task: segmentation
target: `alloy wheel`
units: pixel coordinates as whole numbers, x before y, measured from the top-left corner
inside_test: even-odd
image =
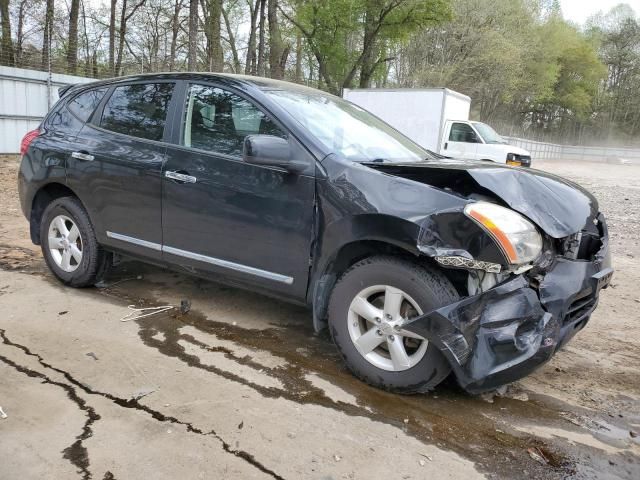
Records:
[[[79,229],[72,219],[64,215],[58,215],[50,223],[48,234],[48,246],[53,260],[59,268],[68,273],[75,271],[80,266],[83,255],[83,244]]]
[[[356,295],[350,305],[348,315],[348,328],[351,339],[357,350],[368,362],[381,369],[388,371],[401,371],[409,369],[421,361],[427,350],[428,342],[425,338],[403,329],[401,325],[406,319],[421,315],[422,311],[415,301],[404,291],[388,285],[377,285],[366,288]]]

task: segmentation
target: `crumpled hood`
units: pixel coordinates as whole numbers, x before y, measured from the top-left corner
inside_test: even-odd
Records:
[[[456,184],[460,184],[467,176],[480,187],[490,192],[511,208],[527,217],[553,238],[563,238],[580,231],[598,214],[598,202],[587,190],[563,178],[534,169],[522,169],[474,161],[438,160],[416,163],[396,164],[386,163],[368,164],[368,166],[388,174],[407,178],[441,188],[457,190]],[[452,185],[448,185],[449,177]],[[484,193],[478,189],[477,193]]]

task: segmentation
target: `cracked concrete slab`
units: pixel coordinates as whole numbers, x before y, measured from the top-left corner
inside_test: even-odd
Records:
[[[282,478],[312,478],[325,475],[338,477],[356,472],[370,476],[385,470],[393,471],[386,459],[394,458],[403,474],[415,478],[425,472],[418,459],[418,453],[426,453],[435,459],[427,468],[431,471],[447,471],[447,478],[482,478],[471,462],[455,454],[431,445],[425,445],[393,426],[364,417],[348,416],[342,412],[315,405],[302,405],[280,398],[278,391],[269,399],[250,385],[251,381],[234,381],[235,375],[246,380],[246,375],[239,375],[233,366],[218,362],[217,367],[232,375],[231,379],[184,363],[179,359],[164,356],[140,343],[136,324],[117,323],[120,306],[80,291],[76,305],[65,295],[56,295],[61,288],[39,278],[23,276],[15,281],[25,299],[23,305],[13,305],[0,300],[0,307],[10,315],[2,324],[10,343],[38,345],[37,355],[55,368],[50,374],[61,376],[60,372],[69,372],[63,381],[71,384],[87,402],[94,405],[101,418],[92,427],[92,436],[83,442],[90,459],[86,469],[92,469],[94,456],[102,458],[100,471],[136,473],[132,478],[152,475],[156,478],[171,478],[175,471],[191,472],[180,452],[194,450],[196,458],[220,457],[219,461],[199,461],[192,474],[223,475],[217,468],[223,463],[233,478],[251,478],[261,471],[250,464],[233,466],[228,454],[216,442],[200,435],[189,435],[184,426],[154,419],[151,411],[193,425],[204,432],[215,430],[232,451],[246,452]],[[149,411],[120,406],[114,399],[127,400],[140,381],[157,386],[157,392],[140,399],[138,403]],[[48,321],[41,310],[44,304],[50,311],[75,310],[82,304],[83,318],[68,314]],[[18,348],[5,343],[0,348],[0,354],[10,349],[13,357],[28,357]],[[201,355],[206,366],[206,355],[176,343],[186,356]],[[100,361],[87,359],[84,353],[88,347],[95,352]],[[24,323],[24,318],[36,318],[44,321]],[[106,392],[113,398],[105,400],[105,395],[90,392]],[[265,387],[280,391],[282,385]],[[35,371],[51,370],[38,365]],[[0,271],[0,282],[8,274]],[[171,464],[159,460],[172,457]],[[231,455],[239,463],[243,458]],[[20,408],[34,408],[27,403]]]

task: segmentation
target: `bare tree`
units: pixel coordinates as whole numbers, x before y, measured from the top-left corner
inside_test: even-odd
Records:
[[[203,6],[203,10],[205,13],[205,32],[207,40],[207,58],[208,70],[215,72],[222,71],[224,66],[224,57],[221,42],[222,38],[221,33],[222,0],[202,0]]]
[[[145,4],[146,0],[141,0],[133,6],[130,11],[127,11],[127,0],[123,0],[118,35],[118,39],[119,41],[114,74],[119,75],[121,71],[122,62],[126,37],[128,21],[133,17],[137,10]]]
[[[296,34],[296,53],[295,76],[295,83],[302,83],[302,56],[303,52],[302,47],[302,37],[299,31]]]
[[[80,4],[80,0],[71,0],[68,35],[67,60],[67,69],[69,73],[74,74],[76,73],[77,65],[78,39],[78,23]]]
[[[11,32],[11,24],[9,16],[9,0],[0,0],[0,7],[1,27],[2,35],[1,50],[2,56],[0,57],[5,65],[14,66],[15,64],[15,60],[13,44]]]
[[[188,69],[192,71],[196,70],[197,62],[197,42],[198,20],[198,0],[190,0],[189,9],[189,14],[188,53]]]
[[[221,9],[227,32],[228,37],[227,40],[229,44],[232,54],[233,66],[233,73],[239,73],[241,68],[240,63],[236,42],[235,36],[230,22],[228,13],[226,9],[223,8]]]
[[[42,51],[42,64],[41,66],[42,70],[49,70],[51,44],[52,41],[51,36],[53,29],[54,5],[54,0],[46,0],[46,5],[44,29]]]
[[[20,66],[22,61],[23,48],[24,42],[24,34],[25,20],[26,8],[28,0],[21,0],[19,7],[18,13],[17,26],[16,43],[15,56],[15,62],[16,66]],[[0,0],[1,2],[6,0]]]
[[[110,5],[109,35],[109,71],[112,75],[116,75],[115,66],[115,41],[116,19],[116,14],[117,0],[111,0]]]
[[[284,71],[290,49],[290,45],[285,45],[283,41],[280,29],[278,15],[278,0],[268,0],[269,45],[269,55],[270,77],[280,79],[284,78]]]
[[[247,0],[250,16],[250,26],[247,51],[246,53],[245,66],[245,74],[251,74],[255,75],[257,73],[256,58],[256,35],[258,19],[259,7],[261,0]]]
[[[175,0],[174,11],[171,23],[172,30],[171,35],[169,64],[169,68],[172,72],[175,67],[175,60],[177,48],[177,42],[178,36],[180,29],[180,14],[183,4],[183,0]],[[197,29],[197,16],[195,25]],[[196,9],[197,7],[197,0],[196,2]],[[190,16],[190,22],[191,20],[191,14]]]
[[[264,59],[265,55],[265,25],[266,21],[265,14],[265,8],[266,0],[259,0],[260,6],[259,36],[258,46],[257,65],[257,75],[261,76],[265,75]]]

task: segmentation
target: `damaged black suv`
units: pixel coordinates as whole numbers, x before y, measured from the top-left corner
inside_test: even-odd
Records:
[[[326,93],[288,83],[253,77],[184,73],[130,77],[69,87],[38,128],[23,138],[19,186],[22,208],[30,224],[32,242],[40,245],[48,267],[65,285],[87,287],[102,279],[115,259],[126,256],[257,291],[311,307],[315,329],[328,328],[348,367],[356,376],[375,386],[403,393],[423,392],[434,388],[452,371],[465,389],[477,393],[517,379],[544,363],[587,323],[612,275],[606,224],[595,199],[584,189],[561,178],[533,170],[436,158],[361,108]]]

